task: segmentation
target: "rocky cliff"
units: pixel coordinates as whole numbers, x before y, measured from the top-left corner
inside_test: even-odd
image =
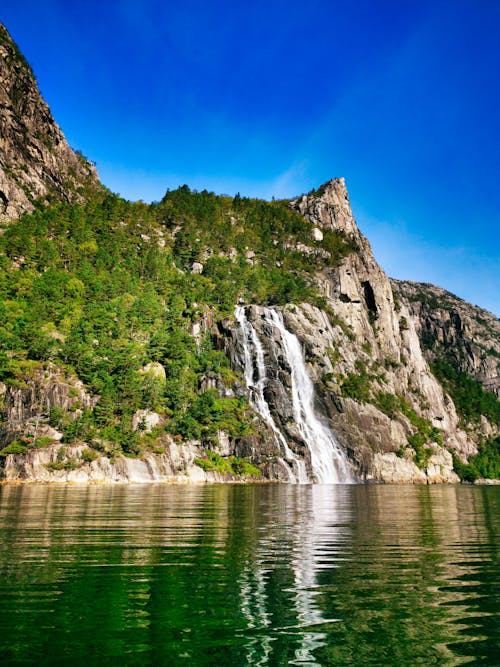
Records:
[[[300,340],[304,348],[309,372],[315,382],[318,411],[323,415],[354,463],[358,476],[367,480],[428,482],[437,481],[457,481],[452,469],[451,450],[464,458],[475,451],[477,439],[462,429],[453,403],[431,371],[422,351],[418,325],[405,301],[395,302],[390,281],[375,261],[368,241],[360,232],[353,218],[343,179],[335,179],[324,185],[317,191],[293,201],[291,205],[313,224],[316,235],[327,229],[340,231],[353,240],[359,249],[345,258],[338,267],[321,269],[316,276],[318,286],[325,299],[325,306],[321,308],[305,303],[286,306],[283,310],[285,324]],[[283,363],[284,356],[273,352],[273,336],[279,338],[279,332],[270,327],[260,309],[248,308],[248,315],[261,336],[265,348],[269,379],[267,393],[272,412],[292,443],[300,442],[290,418],[292,412],[287,363]],[[234,363],[238,364],[237,343],[232,346]]]
[[[95,167],[81,155],[77,155],[69,146],[62,132],[54,120],[48,106],[41,96],[33,72],[4,26],[0,25],[0,223],[19,217],[23,212],[32,211],[35,201],[52,197],[78,203],[84,199],[87,191],[99,187]]]
[[[443,289],[434,285],[398,280],[390,280],[396,298],[408,307],[426,358],[431,361],[441,358],[449,360],[453,367],[475,378],[487,390],[500,396],[500,320],[488,311],[468,303]]]

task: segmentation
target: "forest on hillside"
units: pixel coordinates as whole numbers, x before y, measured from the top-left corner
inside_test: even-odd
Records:
[[[221,398],[214,389],[199,391],[204,378],[213,373],[229,387],[236,378],[224,353],[215,348],[208,332],[193,337],[193,325],[207,315],[212,322],[231,316],[238,300],[274,305],[304,301],[322,302],[313,284],[312,275],[322,265],[334,266],[356,246],[339,232],[325,230],[321,242],[313,238],[312,225],[284,201],[269,202],[241,197],[227,197],[182,186],[152,205],[132,203],[108,192],[98,192],[86,205],[78,206],[60,203],[40,207],[10,225],[0,239],[0,381],[22,387],[31,376],[54,365],[69,377],[77,376],[91,393],[100,397],[94,410],[86,409],[77,417],[54,408],[49,422],[63,431],[66,443],[81,438],[108,453],[121,450],[132,455],[154,444],[155,435],[132,429],[132,417],[138,409],[154,410],[165,416],[166,430],[180,439],[197,438],[209,443],[220,428],[236,438],[251,429],[251,415],[246,398]],[[15,442],[7,451],[22,451],[29,443]],[[165,369],[164,377],[148,370],[156,363]]]

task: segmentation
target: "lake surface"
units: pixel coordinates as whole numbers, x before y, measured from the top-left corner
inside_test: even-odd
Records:
[[[151,485],[103,487],[0,486],[0,664],[67,665],[398,665],[500,665],[498,602],[500,487],[320,486],[250,485],[186,486]]]

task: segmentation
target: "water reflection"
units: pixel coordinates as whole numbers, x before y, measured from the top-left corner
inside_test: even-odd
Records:
[[[81,664],[224,665],[492,665],[500,663],[496,631],[494,586],[498,584],[498,541],[499,491],[494,488],[445,487],[285,486],[0,487],[0,663],[5,664]]]
[[[349,543],[350,523],[350,495],[347,487],[322,485],[321,486],[271,487],[260,516],[264,519],[258,529],[255,542],[238,580],[243,612],[247,621],[247,628],[241,637],[249,639],[251,630],[260,630],[257,635],[258,641],[244,642],[248,647],[245,664],[259,665],[274,664],[317,664],[313,652],[324,643],[325,633],[317,629],[325,620],[322,610],[315,602],[318,595],[318,574],[322,569],[335,567]]]

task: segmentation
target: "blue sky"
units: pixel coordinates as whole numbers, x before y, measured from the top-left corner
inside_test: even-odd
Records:
[[[500,314],[500,185],[500,2],[493,0],[378,1],[274,0],[243,3],[219,1],[93,0],[2,0],[0,17],[33,67],[42,92],[71,145],[95,161],[103,183],[128,198],[149,201],[161,198],[166,189],[185,183],[194,188],[265,197],[289,197],[309,190],[334,176],[345,176],[357,222],[372,244],[377,259],[390,276],[436,283],[473,303]]]

